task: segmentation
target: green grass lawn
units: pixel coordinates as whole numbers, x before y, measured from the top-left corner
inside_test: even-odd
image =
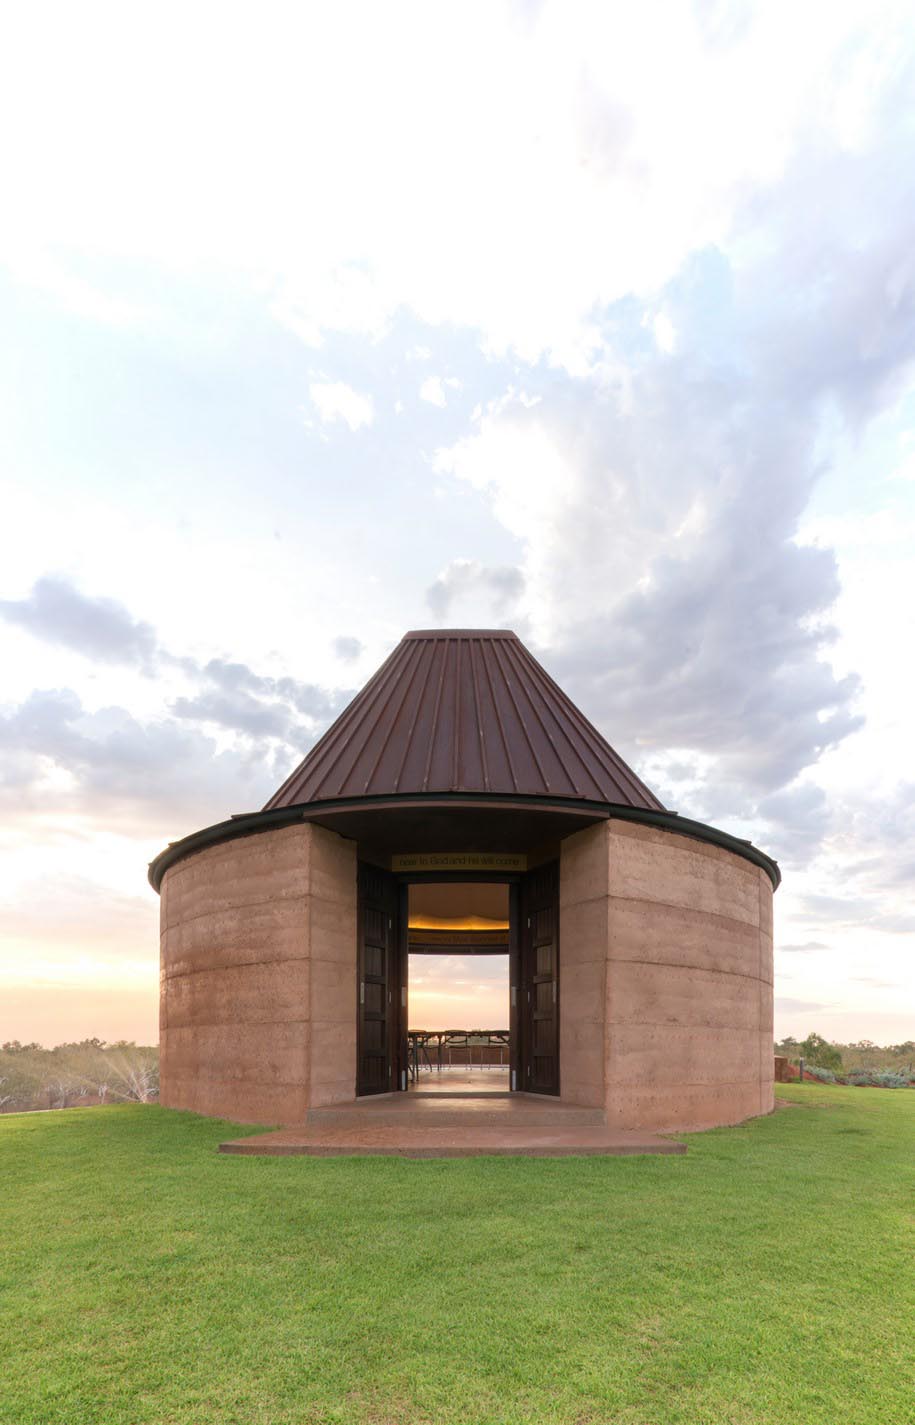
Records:
[[[264,1159],[217,1156],[215,1145],[237,1128],[151,1106],[0,1117],[0,1422],[135,1425],[145,1422],[352,1422],[469,1425],[511,1422],[858,1425],[915,1421],[915,1092],[806,1086],[778,1089],[794,1105],[744,1127],[690,1137],[687,1157],[535,1160]]]

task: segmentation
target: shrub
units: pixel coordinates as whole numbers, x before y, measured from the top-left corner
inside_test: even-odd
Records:
[[[854,1086],[869,1086],[889,1088],[896,1088],[907,1087],[910,1081],[908,1075],[887,1071],[858,1069],[850,1072],[847,1077],[847,1082]]]
[[[805,1075],[824,1083],[836,1083],[836,1076],[831,1070],[815,1065],[809,1065],[805,1063]]]

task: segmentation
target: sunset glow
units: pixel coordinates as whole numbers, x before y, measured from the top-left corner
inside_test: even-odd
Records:
[[[145,869],[167,843],[265,803],[411,627],[510,627],[664,805],[763,846],[785,873],[775,901],[776,1032],[895,1043],[915,1037],[912,713],[915,696],[915,317],[911,5],[808,3],[793,6],[492,4],[279,7],[263,25],[229,6],[157,12],[138,46],[134,7],[85,8],[12,6],[1,52],[0,311],[3,497],[0,525],[0,1037],[157,1036],[158,906]],[[411,995],[426,1017],[505,1018],[482,962],[466,959],[446,984],[443,964],[418,969]],[[455,929],[505,928],[476,907]]]

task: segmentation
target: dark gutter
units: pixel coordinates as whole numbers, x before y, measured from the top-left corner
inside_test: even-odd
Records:
[[[616,819],[659,828],[725,849],[764,869],[776,890],[781,882],[781,873],[777,862],[751,843],[721,830],[668,811],[659,811],[584,800],[519,795],[510,798],[501,793],[457,793],[378,795],[342,800],[327,800],[239,815],[201,830],[168,845],[149,865],[148,880],[158,893],[164,873],[178,861],[210,846],[331,813],[375,808],[440,805],[493,804],[503,809],[509,806],[534,810],[563,810],[593,815],[595,820]]]

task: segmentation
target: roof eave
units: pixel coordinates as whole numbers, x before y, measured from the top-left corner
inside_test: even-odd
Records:
[[[628,821],[668,831],[723,848],[764,869],[776,890],[781,881],[779,863],[751,843],[719,829],[666,810],[658,811],[612,803],[534,796],[455,792],[426,795],[411,793],[400,796],[385,795],[307,803],[238,815],[171,843],[150,863],[148,877],[153,889],[159,891],[164,873],[178,861],[212,845],[303,821],[324,821],[353,810],[381,812],[413,806],[424,809],[452,809],[522,810],[567,814],[570,820],[584,823],[612,819]]]

